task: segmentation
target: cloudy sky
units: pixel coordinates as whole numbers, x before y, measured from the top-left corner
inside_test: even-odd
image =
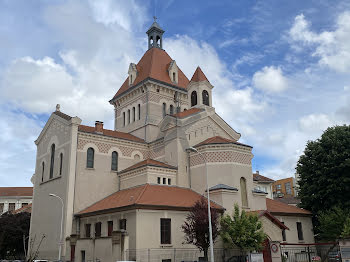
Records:
[[[107,127],[112,129],[113,109],[108,102],[126,78],[129,62],[138,62],[147,47],[146,31],[151,24],[155,13],[164,31],[164,48],[189,78],[199,64],[214,87],[213,102],[218,113],[236,130],[242,134],[240,141],[254,146],[253,169],[275,179],[293,175],[296,163],[305,146],[306,141],[317,139],[328,126],[350,124],[350,2],[334,0],[284,0],[158,1],[154,0],[126,1],[109,0],[83,1],[30,1],[0,0],[0,117],[2,129],[0,140],[0,186],[28,186],[35,167],[36,148],[34,142],[57,103],[61,104],[61,110],[69,115],[82,117],[84,124],[92,125],[96,119],[104,121]]]

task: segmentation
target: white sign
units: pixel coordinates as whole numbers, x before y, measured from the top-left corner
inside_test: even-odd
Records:
[[[251,258],[251,262],[264,262],[263,258],[263,254],[261,253],[252,253],[250,254]]]

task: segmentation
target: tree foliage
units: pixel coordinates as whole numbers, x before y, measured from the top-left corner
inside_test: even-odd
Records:
[[[180,227],[185,234],[185,239],[184,243],[188,244],[192,244],[196,246],[199,250],[203,251],[206,259],[207,259],[208,249],[210,245],[209,230],[208,208],[207,204],[207,200],[202,196],[195,204],[191,209],[188,215],[187,215],[185,223]],[[218,223],[219,225],[219,214],[217,210],[211,207],[211,223],[212,227],[213,243],[219,234]]]
[[[7,258],[18,259],[24,257],[24,251],[23,236],[28,237],[29,233],[30,221],[30,213],[25,212],[14,214],[8,212],[0,216],[0,258]]]
[[[308,141],[303,155],[300,156],[296,169],[298,174],[300,174],[299,187],[299,196],[301,200],[300,206],[312,211],[316,215],[323,211],[325,211],[337,206],[343,209],[350,209],[350,126],[337,126],[328,128],[317,141]]]
[[[242,209],[241,213],[237,204],[234,207],[234,211],[232,217],[229,215],[224,215],[221,219],[221,232],[220,234],[226,247],[231,248],[238,247],[242,251],[260,251],[263,247],[263,243],[266,238],[266,234],[263,232],[262,223],[258,220],[258,216],[255,214],[247,213]]]
[[[350,238],[350,215],[349,218],[348,216],[345,222],[344,225],[342,232],[340,236],[342,238]]]
[[[347,210],[343,209],[339,207],[335,207],[326,211],[322,211],[318,216],[318,220],[319,224],[318,228],[320,237],[320,239],[327,241],[334,241],[340,238],[342,234],[344,227],[345,224],[347,220],[350,216],[350,212]]]

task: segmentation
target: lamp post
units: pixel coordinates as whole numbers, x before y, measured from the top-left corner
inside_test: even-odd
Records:
[[[63,231],[62,233],[63,229],[63,220],[64,204],[62,198],[57,195],[50,193],[49,196],[54,197],[60,200],[62,207],[60,229],[60,233],[59,248],[59,252],[58,261],[61,261],[61,253],[63,241],[62,239]]]
[[[214,262],[214,255],[213,246],[212,227],[211,219],[210,204],[209,190],[208,177],[207,162],[205,158],[202,153],[200,153],[197,149],[193,147],[190,147],[187,149],[193,152],[198,153],[204,162],[205,164],[206,181],[207,189],[207,194],[208,210],[209,228],[210,247],[211,262]]]

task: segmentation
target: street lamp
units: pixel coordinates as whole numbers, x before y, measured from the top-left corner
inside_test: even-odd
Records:
[[[63,227],[63,220],[64,204],[62,198],[57,195],[50,193],[49,196],[54,197],[60,200],[60,201],[62,205],[61,220],[60,233],[59,248],[59,252],[58,261],[61,261],[61,251],[63,242],[62,238],[63,232],[62,233]]]
[[[214,262],[213,242],[212,234],[211,215],[210,208],[210,204],[209,189],[208,178],[207,161],[206,160],[202,153],[200,153],[197,149],[193,147],[189,147],[187,150],[197,153],[198,153],[204,162],[205,164],[206,181],[207,189],[207,193],[208,209],[209,227],[210,248],[211,260],[212,262]]]

